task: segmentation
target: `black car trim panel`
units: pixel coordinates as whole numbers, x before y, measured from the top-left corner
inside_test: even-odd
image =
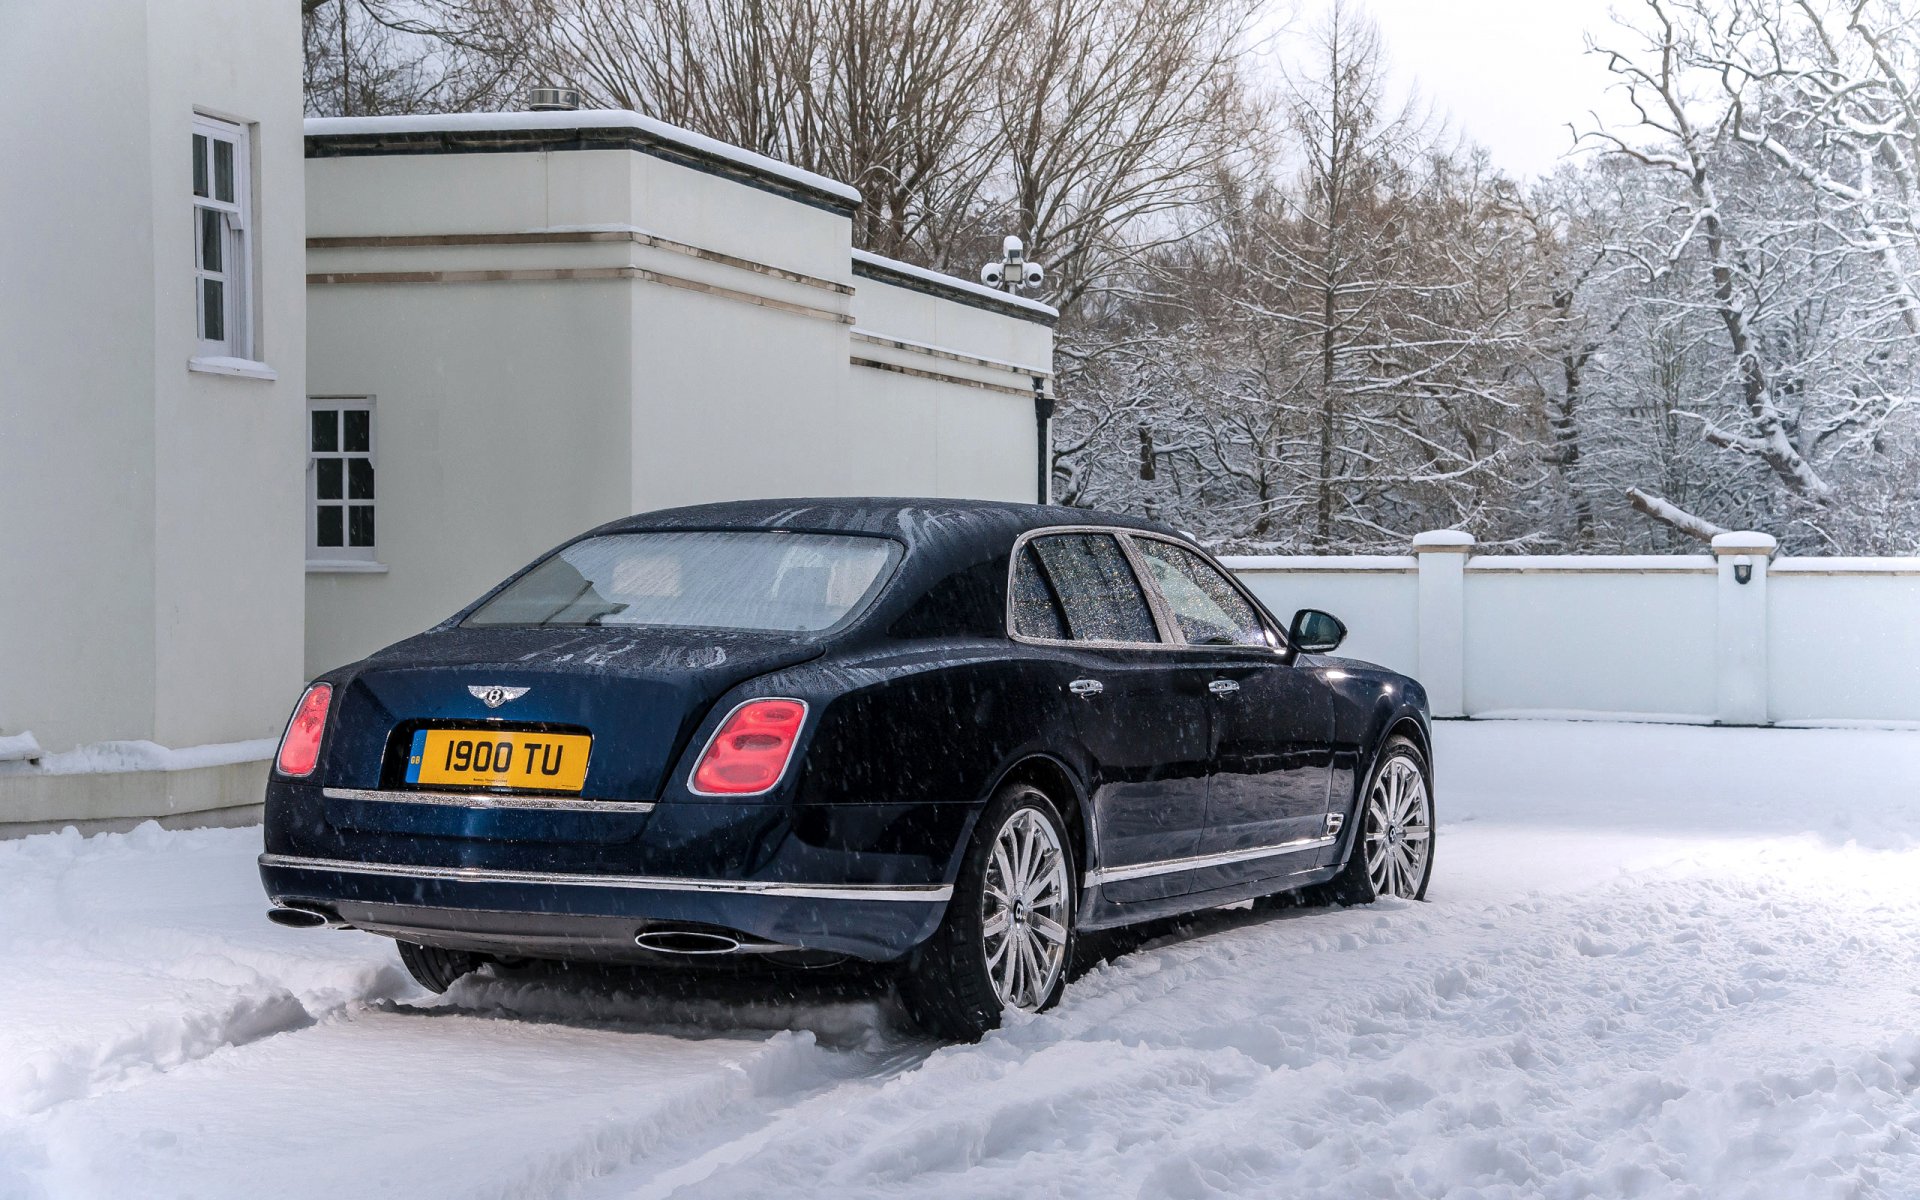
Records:
[[[1189,871],[1311,850],[1333,844],[1337,839],[1328,835],[1243,850],[1184,857],[1096,869],[1087,872],[1087,884],[1099,884],[1155,875]]]
[[[732,893],[827,899],[908,902],[946,902],[952,897],[952,885],[833,884],[543,872],[471,867],[441,867],[301,857],[266,853],[259,857],[259,866],[331,871],[341,873],[453,880],[466,882],[528,884],[646,890]]]
[[[370,802],[434,805],[488,809],[514,809],[600,813],[643,814],[651,812],[655,806],[653,802],[635,802],[511,793],[410,791],[325,787],[322,792],[326,798]]]

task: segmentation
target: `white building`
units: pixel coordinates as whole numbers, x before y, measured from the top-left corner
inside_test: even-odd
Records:
[[[304,319],[300,20],[294,5],[223,0],[8,0],[0,19],[0,365],[0,827],[30,828],[71,817],[114,819],[216,810],[257,801],[262,759],[300,682],[304,567],[299,541],[306,334]]]
[[[316,674],[443,619],[519,564],[583,529],[635,511],[723,498],[821,494],[940,495],[1033,500],[1040,485],[1043,391],[1051,374],[1052,310],[1021,298],[852,251],[850,219],[859,195],[843,185],[629,113],[572,111],[308,121],[309,377],[317,434],[310,486],[307,669]],[[344,445],[347,423],[372,435]]]
[[[303,679],[439,620],[535,554],[583,528],[633,511],[732,496],[912,493],[1032,499],[1041,485],[1053,316],[1044,306],[851,251],[854,192],[842,185],[622,112],[302,122],[300,19],[295,6],[224,0],[14,0],[0,20],[1,161],[0,408],[0,834],[64,825],[124,826],[152,816],[192,823],[251,818],[274,741]]]

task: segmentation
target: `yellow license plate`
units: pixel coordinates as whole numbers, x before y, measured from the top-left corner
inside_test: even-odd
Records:
[[[406,778],[407,783],[482,788],[504,788],[578,792],[583,788],[592,738],[588,735],[476,729],[429,729],[415,732],[409,753]]]

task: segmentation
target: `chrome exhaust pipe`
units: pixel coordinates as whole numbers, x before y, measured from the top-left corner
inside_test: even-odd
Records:
[[[657,928],[643,930],[635,935],[634,943],[643,949],[660,953],[679,955],[727,955],[742,952],[743,944],[739,938],[718,931],[678,928]]]
[[[336,928],[348,928],[347,924],[330,912],[319,908],[294,905],[284,905],[271,908],[266,917],[274,923],[283,927],[305,929],[325,927]]]
[[[641,948],[656,953],[678,956],[715,956],[773,954],[804,952],[803,948],[762,939],[749,934],[712,926],[678,925],[658,925],[641,929],[635,934],[634,943]]]

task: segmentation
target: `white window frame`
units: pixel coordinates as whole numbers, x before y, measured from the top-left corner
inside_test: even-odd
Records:
[[[314,572],[384,572],[387,568],[378,561],[379,527],[378,436],[375,398],[370,395],[317,395],[308,397],[307,416],[303,432],[308,448],[306,472],[306,527],[307,569]],[[371,507],[376,515],[373,546],[319,546],[319,511],[322,503],[342,507],[342,542],[351,538],[351,508]],[[353,410],[368,413],[368,439],[366,451],[350,451],[345,448],[345,416],[335,416],[336,437],[334,451],[314,449],[313,413],[327,410],[340,415]],[[341,460],[341,497],[323,499],[318,495],[321,460]],[[358,499],[352,497],[350,460],[365,459],[373,472],[373,496]]]
[[[257,353],[253,274],[253,177],[251,165],[251,127],[196,113],[192,123],[192,177],[198,178],[204,164],[206,195],[199,195],[198,183],[190,179],[192,216],[193,312],[196,351],[192,365],[227,373],[248,373],[232,369],[237,364],[255,362]],[[231,147],[232,160],[231,199],[218,197],[215,163],[216,143]],[[221,337],[209,337],[204,291],[208,281],[221,283]],[[221,260],[217,271],[206,266],[204,251],[205,223],[213,221]],[[206,139],[206,158],[201,163],[201,139]]]

